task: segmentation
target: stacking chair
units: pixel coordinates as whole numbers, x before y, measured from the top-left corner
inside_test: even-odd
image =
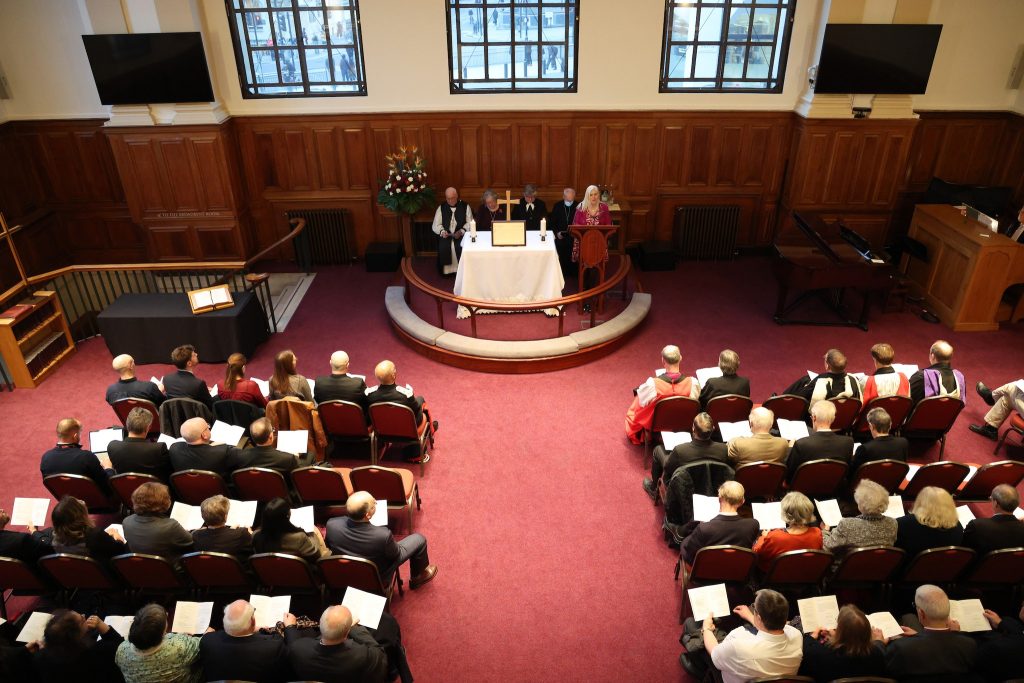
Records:
[[[836,415],[832,423],[831,430],[837,433],[846,433],[852,431],[861,412],[862,403],[858,398],[828,398],[835,405],[836,411]]]
[[[170,484],[175,493],[175,499],[191,505],[200,505],[205,499],[217,495],[230,496],[224,481],[218,473],[204,470],[189,469],[173,473],[170,477]]]
[[[687,592],[689,588],[707,584],[724,583],[742,587],[747,583],[756,563],[756,556],[751,549],[738,546],[724,545],[720,546],[707,546],[699,550],[695,556],[693,566],[688,569],[681,559],[676,563],[676,579],[682,574],[682,602],[680,614],[680,623],[684,623],[688,616],[692,616]]]
[[[407,406],[394,402],[381,402],[369,406],[369,412],[372,428],[375,434],[377,444],[400,446],[415,445],[419,446],[420,476],[424,474],[425,470],[424,466],[433,445],[433,436],[425,414],[421,418],[420,425],[416,424],[414,412]],[[373,458],[375,462],[381,459],[382,455],[380,452]]]
[[[761,586],[774,588],[787,595],[793,589],[809,589],[814,592],[820,592],[820,588],[833,560],[832,552],[822,550],[795,550],[782,553],[775,557],[767,572],[759,583]]]
[[[318,514],[333,516],[346,514],[344,506],[350,493],[351,483],[345,479],[350,475],[351,469],[345,468],[333,468],[318,466],[296,468],[290,474],[295,491],[303,505],[313,505]]]
[[[948,396],[933,396],[922,400],[916,405],[907,418],[901,430],[901,435],[909,439],[917,439],[940,440],[940,446],[939,458],[943,458],[946,436],[965,405],[962,400]]]
[[[59,601],[67,605],[79,590],[107,592],[118,590],[120,587],[100,563],[89,557],[63,553],[44,556],[38,562],[39,567],[50,576],[60,590]]]
[[[47,581],[29,564],[18,559],[0,556],[0,616],[5,620],[9,619],[5,603],[10,597],[21,596],[33,596],[44,595],[52,590]]]
[[[738,422],[747,420],[753,406],[752,400],[748,397],[735,394],[730,394],[716,397],[708,401],[705,411],[710,415],[717,427],[720,422]]]
[[[229,554],[217,552],[194,552],[183,555],[179,560],[192,585],[202,597],[212,593],[247,594],[252,592],[253,582],[238,558]]]
[[[152,475],[140,473],[129,472],[116,475],[110,478],[110,484],[124,509],[131,510],[132,508],[131,496],[138,487],[146,483],[162,483],[159,478]]]
[[[935,486],[943,489],[954,495],[959,486],[970,472],[970,468],[965,464],[951,461],[941,461],[922,466],[913,476],[901,493],[902,497],[913,499],[925,486]]]
[[[250,565],[255,573],[262,590],[271,594],[280,591],[286,594],[299,593],[318,594],[322,596],[322,587],[315,575],[311,566],[302,558],[294,555],[279,553],[261,553],[253,555],[250,559]]]
[[[123,426],[130,411],[135,408],[142,408],[151,413],[153,420],[149,429],[150,436],[155,436],[161,433],[161,427],[160,414],[156,405],[149,400],[137,398],[126,398],[115,401],[111,406]]]
[[[901,461],[889,459],[870,461],[863,464],[855,471],[851,479],[849,490],[853,491],[861,480],[866,479],[873,481],[884,487],[890,495],[895,494],[905,479],[909,469],[909,465]]]
[[[904,568],[899,578],[899,583],[906,585],[918,586],[924,584],[932,584],[942,586],[948,586],[955,583],[971,563],[975,560],[976,553],[967,547],[945,546],[925,550],[910,559]]]
[[[170,596],[183,593],[185,587],[175,570],[173,564],[165,558],[155,555],[135,553],[128,553],[112,557],[111,562],[112,567],[122,578],[129,591],[135,598],[153,594]]]
[[[372,427],[367,424],[367,419],[362,407],[354,403],[340,400],[332,400],[319,403],[317,407],[324,430],[330,442],[335,445],[343,443],[367,443],[370,454],[371,464],[376,464],[376,437]]]
[[[408,517],[408,532],[411,533],[413,528],[413,501],[415,501],[417,510],[422,507],[417,484],[411,470],[378,466],[364,466],[351,469],[349,474],[353,491],[367,491],[377,500],[387,500],[388,510],[406,510]]]
[[[323,578],[326,589],[341,598],[348,587],[353,587],[363,591],[383,596],[390,603],[394,589],[397,585],[400,595],[404,595],[403,584],[398,571],[394,572],[391,582],[385,586],[376,564],[372,560],[346,555],[332,555],[318,561],[319,572]]]
[[[84,475],[62,474],[49,475],[43,478],[43,484],[58,502],[65,495],[70,495],[83,501],[91,514],[116,511],[119,506],[117,502],[101,490],[94,480]]]
[[[215,420],[215,415],[204,403],[187,397],[167,399],[160,407],[160,421],[163,433],[173,438],[180,438],[180,426],[187,420],[196,417],[201,417],[212,425]]]
[[[830,580],[827,582],[830,589],[841,588],[866,588],[876,591],[880,589],[883,596],[887,595],[891,580],[905,559],[906,552],[899,548],[884,546],[868,546],[851,549],[843,556]]]
[[[256,420],[265,416],[264,409],[249,402],[227,399],[214,401],[213,408],[216,419],[231,425],[240,426],[245,429],[245,436],[249,437],[249,426]]]
[[[869,429],[866,418],[869,411],[874,408],[884,408],[891,418],[891,433],[898,433],[902,425],[913,406],[913,402],[909,397],[901,396],[887,396],[873,398],[868,404],[864,405],[853,431],[857,433],[867,433]]]
[[[767,501],[772,501],[776,499],[781,491],[787,475],[787,467],[783,463],[777,462],[758,461],[741,465],[735,469],[735,480],[744,486],[746,500],[763,499]]]
[[[819,459],[806,462],[799,466],[793,476],[788,486],[790,491],[798,491],[810,498],[835,497],[848,472],[848,463],[839,460]]]
[[[264,503],[279,497],[289,501],[291,495],[285,477],[278,471],[272,469],[259,467],[250,467],[237,470],[232,473],[232,481],[240,500],[253,500]]]
[[[1020,604],[1019,592],[1024,581],[1024,547],[1018,547],[992,551],[982,556],[963,578],[961,582],[965,587],[983,590],[987,588],[1010,590],[1013,594],[1012,603],[1015,609]]]
[[[663,431],[678,432],[691,430],[693,420],[700,411],[700,402],[696,399],[684,396],[667,396],[656,400],[652,415],[651,428],[643,430],[642,436],[644,447],[644,463],[648,462],[651,456],[653,447],[660,437],[659,433]]]
[[[963,503],[988,501],[994,487],[1004,483],[1016,488],[1024,477],[1024,462],[1009,460],[1004,460],[986,464],[980,467],[961,487],[954,495],[957,501]]]
[[[775,417],[777,427],[777,420],[780,419],[799,421],[805,420],[808,412],[808,401],[801,396],[790,394],[784,394],[771,397],[764,402],[761,406],[772,411]]]
[[[1024,441],[1024,418],[1015,412],[1011,414],[1007,423],[1007,427],[999,439],[995,448],[992,454],[997,454],[1004,444],[1008,436],[1012,433],[1017,433],[1019,440]]]

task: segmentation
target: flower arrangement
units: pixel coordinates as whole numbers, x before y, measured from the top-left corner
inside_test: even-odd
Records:
[[[426,163],[417,153],[418,147],[407,148],[402,146],[397,153],[386,155],[388,174],[377,196],[378,203],[397,213],[416,214],[422,207],[435,203],[435,191],[427,183]]]

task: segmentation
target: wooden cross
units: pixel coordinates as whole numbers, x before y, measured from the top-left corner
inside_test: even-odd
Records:
[[[507,205],[506,206],[506,216],[505,221],[511,221],[512,207],[514,202],[511,198],[510,190],[506,190],[506,196],[505,200],[500,200],[500,199],[496,202],[499,207],[503,204]]]

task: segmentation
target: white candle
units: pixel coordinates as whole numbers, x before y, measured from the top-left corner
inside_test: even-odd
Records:
[[[476,235],[476,224],[475,220],[471,220],[469,225],[471,238],[475,241]]]
[[[546,218],[542,218],[540,222],[540,234],[542,238],[547,235],[546,234]]]

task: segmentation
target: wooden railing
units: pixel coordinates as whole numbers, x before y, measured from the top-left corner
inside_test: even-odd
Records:
[[[507,313],[542,313],[548,309],[558,309],[558,336],[563,336],[565,315],[567,306],[580,304],[590,299],[598,297],[615,288],[621,283],[623,300],[626,298],[628,276],[633,269],[630,256],[622,255],[618,267],[601,285],[570,295],[551,300],[520,303],[501,303],[458,296],[448,291],[440,289],[427,282],[415,272],[412,257],[403,258],[401,271],[405,280],[406,300],[409,300],[410,288],[414,288],[433,298],[437,307],[438,319],[438,327],[444,329],[444,314],[443,305],[449,302],[463,306],[469,311],[472,337],[477,337],[477,314],[481,311],[495,311]],[[596,324],[596,314],[597,306],[591,306],[590,323],[592,327]],[[639,280],[634,277],[634,288],[638,291],[642,291]]]

